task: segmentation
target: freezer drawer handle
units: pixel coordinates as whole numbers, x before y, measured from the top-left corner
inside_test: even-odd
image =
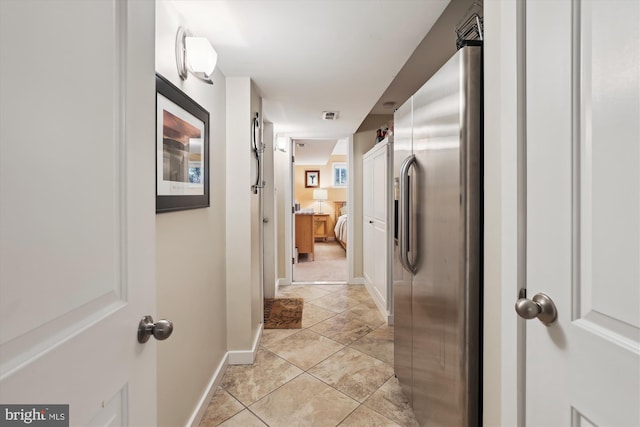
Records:
[[[400,168],[399,193],[400,200],[399,205],[399,253],[401,263],[405,269],[415,275],[417,270],[416,266],[409,261],[409,253],[410,247],[409,242],[410,204],[409,172],[410,168],[416,161],[415,155],[411,155],[404,160]]]

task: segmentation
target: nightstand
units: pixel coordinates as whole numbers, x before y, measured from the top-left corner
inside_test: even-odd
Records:
[[[313,215],[314,221],[314,239],[322,238],[325,242],[327,239],[327,237],[330,237],[329,222],[329,213],[317,213]]]

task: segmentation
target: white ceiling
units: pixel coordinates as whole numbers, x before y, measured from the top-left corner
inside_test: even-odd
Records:
[[[176,11],[182,15],[193,35],[207,37],[218,52],[218,67],[225,76],[251,76],[263,97],[263,114],[265,119],[273,123],[276,133],[298,139],[329,139],[335,141],[355,132],[391,83],[447,5],[450,0],[173,0]],[[339,120],[322,121],[322,111],[339,111]]]
[[[294,149],[296,165],[325,165],[333,152],[338,141],[334,139],[322,139],[318,140],[300,139],[294,139],[295,148]]]

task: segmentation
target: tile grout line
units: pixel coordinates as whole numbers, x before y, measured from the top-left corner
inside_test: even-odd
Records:
[[[357,404],[355,408],[343,417],[335,426],[340,425],[355,412],[363,406],[390,422],[395,422],[383,414],[364,404],[393,377],[393,373],[369,394],[361,402],[318,377],[309,371],[341,352],[348,349],[370,358],[385,365],[391,365],[392,369],[394,365],[379,357],[353,347],[353,346],[374,332],[387,326],[385,322],[373,328],[369,323],[364,322],[362,316],[354,316],[351,320],[369,329],[364,335],[345,345],[328,336],[311,328],[348,312],[358,307],[369,309],[368,302],[342,291],[342,287],[351,285],[331,285],[336,286],[336,290],[319,289],[327,293],[326,295],[316,296],[308,299],[293,292],[290,294],[286,291],[281,297],[297,297],[305,299],[305,305],[310,304],[318,308],[333,314],[329,317],[302,328],[296,332],[273,341],[270,346],[307,330],[340,346],[340,348],[305,369],[288,360],[262,344],[258,347],[301,371],[293,377],[250,404],[246,405],[242,402],[229,390],[220,385],[220,389],[229,394],[234,401],[238,402],[243,409],[222,421],[218,425],[231,419],[246,409],[255,417],[266,425],[271,426],[249,407],[264,399],[301,376],[306,374],[349,399]],[[328,296],[338,296],[357,302],[356,306],[346,308],[337,313],[324,307],[314,304],[312,302]],[[371,345],[375,345],[378,338],[374,338]],[[309,285],[301,287],[301,289],[308,289]],[[384,343],[385,339],[380,337],[380,342]]]

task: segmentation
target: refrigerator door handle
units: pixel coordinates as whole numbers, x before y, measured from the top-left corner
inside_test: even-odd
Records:
[[[411,263],[409,259],[410,241],[409,231],[410,215],[410,200],[409,171],[411,167],[416,161],[415,155],[411,155],[404,160],[400,168],[399,191],[399,250],[400,262],[405,269],[413,274],[417,271],[416,266]]]

